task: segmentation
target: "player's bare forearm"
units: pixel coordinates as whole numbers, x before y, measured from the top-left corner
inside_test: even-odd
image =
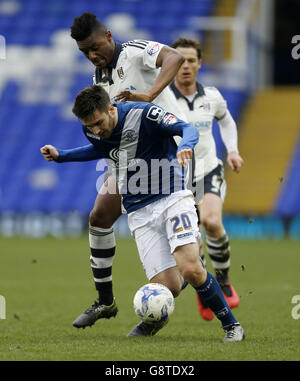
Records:
[[[159,56],[157,60],[157,66],[162,68],[152,87],[148,93],[152,99],[151,101],[157,97],[165,87],[169,85],[169,84],[174,78],[185,59],[183,55],[176,50],[165,46],[161,51]]]
[[[146,93],[139,93],[129,90],[123,90],[115,97],[115,101],[120,101],[124,102],[128,101],[139,102],[148,102],[148,103],[152,102],[152,100],[150,96]]]

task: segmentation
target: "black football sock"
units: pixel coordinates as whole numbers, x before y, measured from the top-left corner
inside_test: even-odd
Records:
[[[99,304],[111,305],[113,301],[112,271],[112,265],[115,252],[115,236],[112,228],[108,229],[104,229],[97,227],[90,226],[89,231],[89,238],[91,254],[90,261],[96,289],[99,295]]]
[[[228,282],[228,272],[230,265],[230,248],[229,239],[225,231],[224,237],[216,238],[212,238],[207,235],[206,238],[207,251],[212,263],[212,265],[216,272],[216,275],[219,274],[217,278],[218,282],[222,277],[224,283]]]

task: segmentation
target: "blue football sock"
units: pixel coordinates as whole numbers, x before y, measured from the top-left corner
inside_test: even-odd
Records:
[[[207,271],[207,278],[205,282],[201,286],[195,287],[195,289],[199,296],[202,301],[207,304],[208,307],[213,311],[217,318],[221,321],[223,328],[231,325],[237,322],[232,313],[230,308],[227,303],[224,297],[220,286],[214,276]]]

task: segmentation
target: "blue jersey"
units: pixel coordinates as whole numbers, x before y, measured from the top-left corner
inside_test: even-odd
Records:
[[[58,150],[59,154],[58,162],[94,160],[104,158],[111,169],[118,182],[119,191],[122,197],[122,204],[128,214],[172,193],[186,188],[184,178],[184,171],[179,165],[176,157],[177,151],[186,148],[192,149],[198,141],[198,131],[196,127],[180,120],[174,115],[151,103],[137,102],[127,102],[114,104],[118,111],[118,122],[109,138],[103,139],[92,133],[83,125],[83,132],[91,144],[73,149],[67,150]],[[178,147],[172,136],[181,136],[182,139]]]

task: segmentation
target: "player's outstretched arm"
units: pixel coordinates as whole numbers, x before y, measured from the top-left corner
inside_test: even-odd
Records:
[[[147,93],[139,93],[129,90],[124,90],[119,93],[115,98],[116,101],[133,101],[152,102],[174,78],[185,59],[183,55],[176,50],[165,45],[161,50],[157,58],[156,65],[157,67],[161,67],[161,70],[152,87]]]
[[[46,160],[49,161],[57,160],[59,156],[59,154],[57,150],[54,146],[50,145],[46,145],[42,147],[41,146],[40,151],[41,153]]]
[[[93,144],[89,144],[87,145],[75,148],[69,149],[64,150],[58,149],[50,145],[46,145],[40,149],[41,152],[45,159],[49,161],[64,162],[68,162],[79,161],[77,162],[89,161],[99,159],[103,157]]]
[[[155,129],[155,133],[160,135],[164,137],[167,136],[180,136],[182,137],[181,141],[178,146],[176,156],[179,163],[183,168],[187,161],[192,158],[194,145],[195,146],[199,139],[199,132],[197,128],[193,125],[185,122],[179,119],[173,114],[165,111],[158,106],[151,104],[145,107],[144,112],[144,116],[147,123],[148,128]]]

